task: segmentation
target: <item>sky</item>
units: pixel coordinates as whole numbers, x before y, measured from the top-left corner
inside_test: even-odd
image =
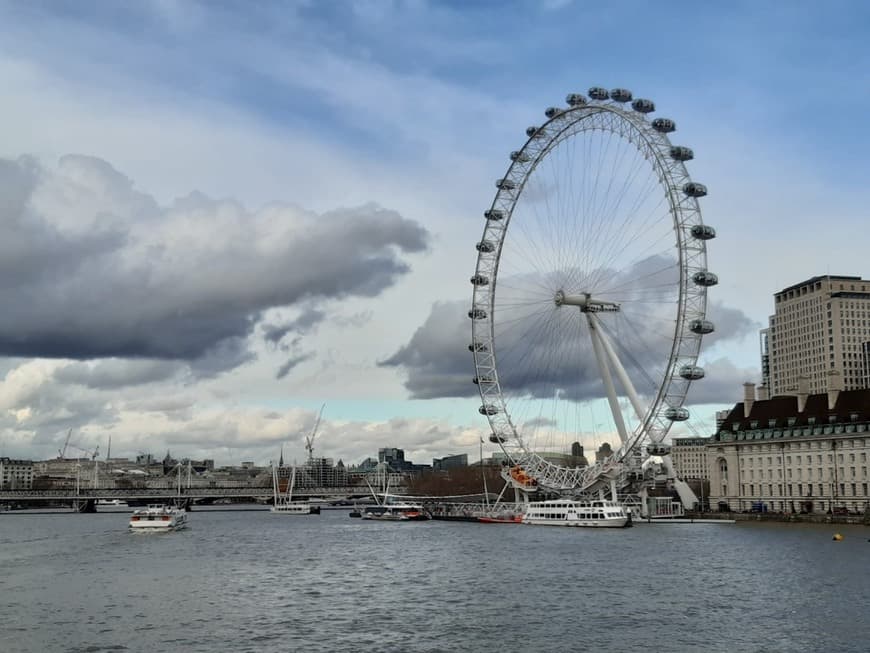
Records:
[[[244,460],[304,459],[304,438],[325,403],[314,453],[355,463],[387,446],[400,446],[415,463],[458,452],[477,458],[487,422],[478,412],[474,385],[458,391],[458,380],[473,377],[468,310],[482,217],[509,162],[506,154],[525,143],[525,128],[544,121],[543,110],[593,86],[629,88],[678,124],[672,141],[692,147],[691,176],[708,187],[701,214],[719,233],[709,247],[709,266],[721,279],[709,294],[719,334],[701,349],[707,376],[688,395],[694,432],[710,433],[716,411],[741,400],[743,381],[759,382],[758,332],[771,312],[774,291],[824,273],[867,276],[869,135],[864,116],[870,99],[870,7],[863,2],[599,3],[563,0],[476,2],[365,0],[340,2],[109,2],[0,2],[0,400],[0,455],[39,459],[54,457],[71,429],[69,456],[111,448],[112,457],[148,452],[234,463]]]

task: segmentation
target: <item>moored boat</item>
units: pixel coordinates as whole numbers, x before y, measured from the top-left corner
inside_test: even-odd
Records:
[[[616,502],[605,500],[593,500],[579,501],[564,499],[558,499],[549,501],[529,502],[522,520],[524,524],[556,526],[590,527],[599,528],[618,528],[632,525],[631,518],[625,507]]]
[[[273,505],[270,509],[271,513],[287,515],[303,515],[320,514],[320,507],[317,503],[313,503],[309,501],[292,501],[292,494],[295,483],[296,467],[292,466],[291,476],[284,491],[280,491],[278,472],[277,468],[273,467]]]
[[[167,532],[181,529],[186,526],[187,518],[187,513],[183,510],[171,506],[152,504],[143,509],[136,510],[132,513],[128,527],[134,532]]]
[[[376,506],[367,506],[362,513],[362,519],[385,521],[416,521],[429,520],[430,516],[419,504],[399,503],[394,504],[384,504]]]
[[[128,502],[118,499],[97,499],[95,503],[96,507],[128,507]]]
[[[523,521],[523,514],[501,514],[499,515],[490,515],[478,516],[477,521],[483,523],[512,524],[521,524]]]

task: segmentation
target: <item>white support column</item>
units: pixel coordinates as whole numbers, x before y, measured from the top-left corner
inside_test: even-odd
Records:
[[[614,349],[607,336],[604,332],[599,329],[598,336],[601,341],[605,351],[637,415],[639,421],[642,422],[645,416],[646,410],[627,373],[616,354]],[[597,325],[598,318],[593,314],[588,314],[591,320],[595,320]]]
[[[601,335],[599,331],[592,312],[587,312],[586,315],[596,359],[603,379],[608,400],[621,441],[624,446],[628,440],[627,431],[618,401],[610,371],[605,359],[606,355],[601,340]]]

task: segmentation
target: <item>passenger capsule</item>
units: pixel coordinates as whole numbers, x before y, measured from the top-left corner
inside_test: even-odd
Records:
[[[535,126],[529,126],[525,131],[526,135],[530,138],[534,137],[534,136],[540,132],[539,128]]]
[[[484,253],[492,253],[495,249],[495,245],[490,241],[481,241],[476,244],[477,251]]]
[[[492,443],[501,444],[505,442],[507,438],[505,435],[492,433],[489,437],[489,441]]]
[[[690,197],[699,198],[707,195],[707,189],[705,185],[698,182],[687,182],[682,189],[684,194]]]
[[[488,376],[474,376],[473,379],[473,383],[477,385],[483,384],[485,385],[494,383],[493,378]]]
[[[519,151],[514,151],[510,153],[510,157],[511,161],[523,163],[528,162],[531,158],[523,152]]]
[[[708,287],[714,286],[718,284],[718,278],[716,274],[708,271],[699,271],[694,274],[692,278],[696,285]]]
[[[550,119],[554,118],[563,112],[563,110],[559,108],[555,107],[550,107],[545,110],[545,116]]]
[[[632,108],[636,111],[644,114],[653,112],[655,109],[655,104],[650,100],[637,98],[632,103]]]
[[[632,100],[632,92],[629,90],[621,88],[615,88],[610,91],[610,98],[615,101],[620,103],[629,102]]]
[[[493,415],[498,413],[499,411],[498,407],[490,404],[484,404],[479,407],[479,413],[483,415]]]
[[[680,368],[679,374],[683,379],[690,380],[698,380],[704,378],[705,374],[705,370],[701,367],[693,365],[686,365]]]
[[[684,421],[688,420],[690,415],[688,409],[681,407],[670,407],[665,410],[664,416],[668,419],[672,421]]]
[[[566,97],[566,101],[568,105],[573,107],[582,106],[587,104],[587,98],[581,94],[572,93]]]
[[[470,278],[470,282],[475,286],[483,286],[488,285],[489,281],[488,277],[480,274],[476,274]]]
[[[588,92],[590,98],[594,100],[603,101],[609,99],[609,93],[607,89],[600,87],[591,87]]]
[[[487,313],[484,309],[476,308],[472,308],[468,313],[468,317],[474,320],[486,319]]]
[[[511,179],[503,178],[496,181],[496,187],[503,190],[512,190],[515,188],[515,184]]]
[[[651,122],[652,128],[661,133],[670,133],[676,130],[676,126],[673,120],[665,118],[656,118]]]
[[[652,456],[665,456],[671,454],[671,446],[667,444],[663,443],[650,443],[647,447],[647,453]]]
[[[696,334],[703,335],[711,333],[715,330],[715,326],[711,321],[699,319],[690,321],[689,326],[689,330]]]
[[[701,240],[709,240],[715,238],[716,234],[715,229],[711,226],[703,224],[695,225],[691,228],[691,235],[695,238]]]
[[[683,146],[672,146],[669,152],[672,159],[683,162],[691,160],[694,158],[694,154],[691,148]]]
[[[468,350],[471,352],[488,352],[488,346],[484,343],[478,342],[476,343],[472,343],[468,345]]]
[[[484,217],[488,220],[499,221],[503,219],[504,215],[503,211],[496,209],[492,209],[484,211]]]

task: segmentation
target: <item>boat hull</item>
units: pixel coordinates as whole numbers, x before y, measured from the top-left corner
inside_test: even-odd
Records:
[[[183,510],[161,506],[150,506],[148,509],[134,511],[129,523],[130,532],[167,532],[180,530],[186,527],[187,519],[187,513]]]
[[[610,518],[612,519],[598,520],[566,519],[562,520],[546,519],[524,519],[521,523],[529,525],[554,526],[574,527],[595,528],[623,528],[630,525],[628,518]]]
[[[481,523],[496,524],[521,524],[523,520],[522,515],[514,515],[516,516],[500,517],[496,517],[482,516],[477,518],[477,521]]]

